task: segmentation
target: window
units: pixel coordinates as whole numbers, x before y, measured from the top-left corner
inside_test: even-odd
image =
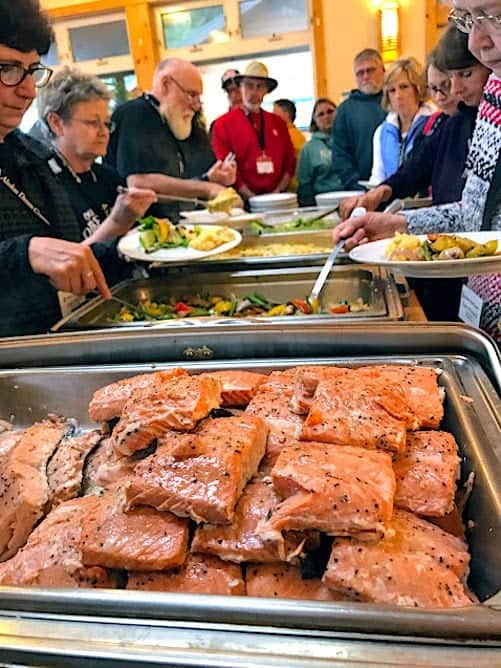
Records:
[[[190,46],[228,40],[229,36],[226,31],[226,19],[223,4],[183,10],[169,10],[161,13],[164,47],[170,49],[185,48]]]
[[[126,55],[130,52],[126,24],[125,20],[118,20],[109,22],[99,23],[71,28],[69,28],[69,37],[74,61],[78,62]]]
[[[137,96],[139,93],[136,76],[134,72],[123,72],[106,75],[100,77],[109,89],[112,95],[112,99],[109,107],[113,110],[121,104]]]
[[[291,32],[304,31],[308,29],[309,19],[306,0],[261,0],[240,0],[239,5],[241,34],[245,38],[249,38],[266,35]]]
[[[57,66],[59,63],[59,56],[56,41],[52,42],[49,50],[47,54],[41,57],[41,62],[45,65],[51,67]]]

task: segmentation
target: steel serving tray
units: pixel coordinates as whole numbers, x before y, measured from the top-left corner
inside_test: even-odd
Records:
[[[463,460],[461,482],[473,471],[475,483],[465,514],[472,557],[470,585],[483,604],[470,610],[429,612],[381,607],[376,616],[370,616],[374,606],[355,604],[315,604],[313,609],[325,611],[320,617],[307,606],[298,617],[302,602],[280,601],[275,609],[250,599],[220,599],[213,608],[211,597],[189,612],[189,606],[177,605],[185,599],[160,596],[158,600],[166,605],[164,612],[170,618],[179,612],[182,620],[187,613],[190,620],[218,622],[253,623],[248,607],[249,600],[254,613],[259,611],[259,623],[276,623],[279,618],[285,626],[294,626],[300,622],[303,627],[314,628],[347,628],[354,624],[352,630],[380,633],[389,631],[389,618],[395,624],[396,616],[404,620],[393,628],[394,634],[409,633],[412,627],[405,624],[418,614],[420,633],[446,639],[457,634],[477,638],[495,637],[501,642],[501,613],[493,616],[489,606],[501,589],[501,571],[499,567],[499,523],[501,516],[501,403],[477,361],[457,355],[413,356],[357,356],[347,357],[268,359],[216,363],[202,362],[185,365],[192,372],[225,368],[250,368],[268,372],[274,369],[312,363],[350,365],[382,363],[421,364],[441,369],[440,383],[446,392],[445,416],[443,428],[455,434]],[[170,366],[133,364],[99,365],[4,370],[0,372],[0,417],[11,419],[17,427],[26,427],[50,412],[76,418],[85,429],[91,427],[87,414],[88,403],[94,391],[105,384],[129,375]],[[52,595],[50,589],[39,595],[36,590],[14,589],[2,590],[3,607],[23,606],[29,598],[31,612],[48,601],[56,602],[56,612],[61,612],[56,600],[78,602],[78,612],[88,603],[90,611],[95,603],[112,614],[117,614],[112,598],[101,592],[65,592]],[[143,615],[147,610],[155,617],[162,607],[149,609],[150,596],[139,593],[136,608],[133,597],[131,610],[121,609],[121,615],[130,616]],[[372,620],[369,628],[359,626],[360,614],[365,622]],[[433,626],[426,623],[426,614],[433,615]],[[346,610],[337,621],[337,611]],[[202,618],[204,609],[211,616]],[[485,618],[479,613],[485,609]]]
[[[302,363],[367,364],[384,362],[423,364],[441,368],[440,384],[446,389],[446,418],[443,427],[454,432],[464,458],[462,480],[473,470],[477,481],[466,510],[472,559],[470,584],[483,603],[467,610],[425,611],[364,604],[327,603],[230,597],[209,597],[146,592],[1,588],[0,603],[0,658],[26,665],[91,666],[191,666],[245,668],[354,665],[437,666],[495,666],[501,644],[501,612],[499,554],[499,519],[501,515],[501,444],[500,399],[484,372],[489,369],[495,379],[499,360],[489,339],[474,329],[456,325],[417,327],[402,323],[391,325],[354,325],[341,327],[304,327],[292,336],[284,328],[268,327],[267,340],[276,344],[267,350],[247,333],[217,330],[217,341],[226,347],[225,361],[194,362],[187,366],[193,372],[221,368],[246,368],[266,371]],[[51,410],[76,417],[87,427],[86,405],[94,389],[110,381],[135,373],[170,366],[164,362],[180,350],[177,332],[152,334],[144,330],[67,334],[0,341],[0,367],[14,360],[19,368],[0,371],[0,416],[12,414],[17,425],[28,425]]]
[[[391,274],[374,267],[334,267],[320,297],[320,306],[325,309],[344,300],[352,302],[359,298],[369,306],[365,311],[334,315],[327,312],[313,315],[282,316],[278,317],[255,316],[244,318],[225,316],[211,316],[161,321],[114,322],[122,306],[118,302],[95,298],[83,305],[60,321],[51,330],[55,332],[71,330],[100,328],[177,327],[181,326],[202,327],[208,324],[241,324],[249,321],[258,326],[272,322],[287,322],[291,319],[305,323],[317,320],[334,323],[345,320],[371,319],[398,320],[405,316],[396,284]],[[309,294],[318,273],[318,269],[306,267],[288,271],[280,270],[257,270],[244,272],[200,273],[187,277],[184,273],[144,279],[126,280],[112,289],[112,295],[135,305],[143,300],[155,301],[173,298],[177,301],[187,295],[202,294],[227,296],[232,295],[238,298],[257,292],[274,302],[280,304],[295,298],[303,299]]]

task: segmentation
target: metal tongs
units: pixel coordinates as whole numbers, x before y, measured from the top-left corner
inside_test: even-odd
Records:
[[[335,245],[329,255],[316,280],[312,290],[309,296],[309,300],[313,313],[319,313],[319,296],[324,286],[326,280],[336,260],[338,255],[344,244],[345,239],[340,239]],[[351,218],[362,216],[368,211],[363,207],[356,207],[352,213]]]
[[[168,195],[156,193],[157,201],[159,203],[168,203],[174,201],[186,202],[207,208],[208,201],[193,197],[188,197],[173,195]],[[127,194],[128,190],[125,186],[118,186],[116,191],[120,194]]]

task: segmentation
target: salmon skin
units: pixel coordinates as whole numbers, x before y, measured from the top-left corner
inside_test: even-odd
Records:
[[[168,571],[155,573],[133,572],[129,573],[127,589],[181,593],[237,596],[245,594],[245,585],[239,565],[225,562],[213,556],[196,554],[198,555],[189,554],[183,566]]]
[[[294,599],[325,601],[350,601],[349,597],[329,589],[317,578],[306,579],[302,578],[300,569],[293,565],[282,563],[272,564],[248,564],[246,571],[246,588],[248,596],[259,597]]]
[[[82,555],[82,562],[87,566],[97,565],[117,569],[149,571],[161,570],[182,565],[185,559],[188,539],[188,521],[177,517],[167,512],[160,512],[152,508],[139,507],[124,513],[121,489],[97,497],[97,502],[83,518],[83,528],[79,545]]]
[[[181,375],[159,382],[152,387],[142,387],[132,392],[123,409],[123,416],[115,427],[112,434],[112,445],[122,455],[129,455],[148,446],[151,441],[170,429],[190,432],[200,420],[208,416],[211,410],[220,406],[220,394],[221,386],[219,381],[208,376],[195,376]]]
[[[289,532],[277,539],[265,541],[255,532],[259,522],[265,520],[278,504],[279,499],[273,489],[271,478],[256,477],[248,483],[238,502],[231,526],[205,524],[196,529],[192,544],[191,551],[213,554],[227,561],[242,562],[246,561],[261,562],[294,561],[301,555],[306,546],[315,547],[318,542],[318,535],[314,532],[305,533],[297,532]]]
[[[235,506],[247,482],[255,473],[264,454],[267,432],[264,422],[259,418],[243,415],[239,417],[219,418],[205,421],[195,433],[187,434],[167,433],[159,441],[156,453],[138,463],[135,468],[134,474],[124,489],[128,508],[143,504],[162,510],[168,510],[181,517],[190,517],[197,522],[206,522],[218,524],[229,524],[234,517]]]
[[[353,539],[336,539],[333,545],[331,555],[323,580],[327,586],[339,592],[351,595],[363,601],[414,607],[435,608],[470,607],[474,602],[467,594],[462,582],[467,572],[469,557],[465,544],[457,538],[444,532],[437,527],[402,510],[396,510],[386,537],[376,544],[369,544]]]
[[[405,399],[401,393],[387,387],[380,381],[358,374],[354,369],[347,374],[340,373],[335,376],[320,380],[315,393],[312,406],[302,428],[301,439],[331,443],[338,445],[349,445],[398,453],[404,451],[409,410]]]
[[[259,386],[268,379],[268,375],[248,371],[234,370],[225,370],[203,374],[217,379],[221,384],[221,407],[245,407],[254,397]]]
[[[460,460],[455,439],[451,434],[441,431],[418,431],[408,434],[406,449],[404,453],[398,457],[394,463],[394,469],[397,482],[397,489],[395,499],[395,505],[420,515],[440,517],[452,512],[454,508],[454,502],[456,487],[456,479]]]
[[[59,446],[47,465],[47,476],[50,493],[49,504],[51,509],[62,502],[79,496],[82,488],[85,463],[87,457],[97,446],[103,438],[103,433],[99,430],[93,430],[84,434],[61,441]]]
[[[114,582],[106,570],[100,566],[88,568],[83,565],[79,545],[84,518],[98,503],[97,497],[85,497],[62,503],[45,518],[31,534],[26,544],[14,557],[0,565],[0,584],[15,586],[68,587],[114,587]]]
[[[392,515],[395,483],[391,457],[386,453],[347,446],[338,447],[318,442],[295,442],[284,448],[279,456],[271,474],[275,490],[284,501],[278,505],[269,518],[258,527],[257,531],[263,538],[271,538],[283,530],[295,530],[316,529],[331,535],[359,535],[368,540],[375,540],[384,534]]]
[[[85,462],[83,478],[83,491],[84,495],[93,494],[100,494],[106,489],[113,487],[122,482],[124,478],[128,476],[132,473],[137,462],[133,458],[122,455],[114,450],[112,445],[111,438],[105,438],[100,442],[98,446],[87,458]]]
[[[89,405],[89,415],[92,420],[97,422],[106,421],[121,416],[125,404],[134,391],[151,388],[172,378],[187,375],[186,371],[180,368],[176,368],[171,370],[166,370],[138,375],[120,380],[111,384],[98,389],[94,394]]]
[[[267,443],[265,467],[271,468],[275,462],[283,446],[290,438],[295,439],[299,438],[304,421],[303,417],[294,413],[290,407],[290,403],[294,389],[295,377],[295,369],[284,372],[272,372],[266,381],[260,385],[256,394],[245,410],[245,414],[257,416],[265,420],[269,430]]]
[[[24,544],[35,525],[47,512],[50,492],[46,474],[48,462],[63,438],[73,427],[66,422],[56,417],[50,417],[46,420],[35,424],[22,433],[16,443],[3,458],[0,474],[0,499],[2,506],[0,514],[0,561],[10,559]]]

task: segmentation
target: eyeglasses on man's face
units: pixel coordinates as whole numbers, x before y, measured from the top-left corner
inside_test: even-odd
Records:
[[[191,90],[184,88],[173,76],[168,77],[173,81],[178,88],[187,98],[191,104],[200,104],[201,100],[201,93]]]
[[[30,66],[29,68],[24,68],[21,64],[11,63],[0,63],[0,82],[7,87],[14,87],[20,85],[27,76],[31,76],[36,87],[39,88],[45,86],[49,81],[54,70],[39,64]]]
[[[455,8],[450,11],[448,18],[450,22],[454,24],[459,31],[469,34],[475,26],[475,28],[487,33],[501,33],[501,15],[496,15],[481,13],[474,15],[468,11]]]
[[[96,131],[100,131],[101,129],[105,129],[111,133],[115,129],[115,125],[111,120],[104,121],[100,119],[85,119],[76,117],[72,117],[71,120],[79,122]]]

